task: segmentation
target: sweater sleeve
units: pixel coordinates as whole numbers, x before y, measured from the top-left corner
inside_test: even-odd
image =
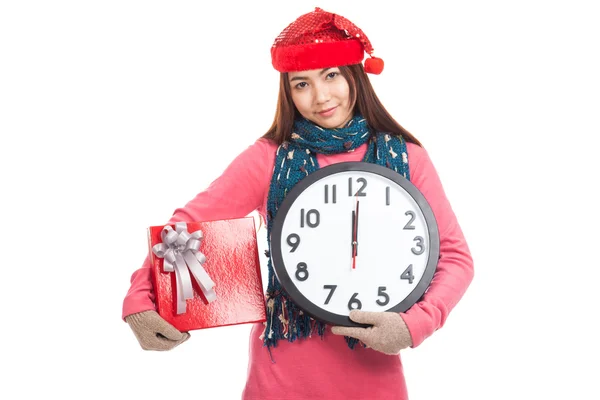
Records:
[[[187,222],[241,218],[260,208],[263,204],[266,197],[273,168],[276,144],[264,139],[259,139],[235,158],[220,176],[211,183],[207,189],[199,193],[183,207],[176,209],[167,224],[183,221]],[[151,263],[149,253],[142,266],[131,275],[130,286],[123,302],[122,319],[134,313],[155,309]]]
[[[411,181],[422,193],[430,205],[437,221],[440,238],[440,258],[430,286],[420,301],[413,305],[409,310],[401,314],[411,334],[414,349],[428,337],[443,326],[450,312],[462,297],[472,280],[474,274],[473,261],[465,238],[445,193],[436,170],[425,149],[411,143],[407,149],[409,156],[409,165],[411,169]]]

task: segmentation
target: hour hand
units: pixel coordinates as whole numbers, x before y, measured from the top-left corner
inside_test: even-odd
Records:
[[[351,237],[351,241],[352,257],[354,257],[356,253],[356,214],[354,210],[352,212],[352,222]]]

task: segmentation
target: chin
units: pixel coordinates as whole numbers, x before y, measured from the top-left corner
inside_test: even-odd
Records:
[[[348,118],[337,118],[333,119],[329,119],[322,121],[316,122],[318,125],[324,128],[328,129],[332,129],[339,128],[345,124],[350,119]]]
[[[333,129],[341,127],[351,119],[352,115],[348,115],[343,118],[336,116],[333,118],[321,118],[315,115],[314,114],[311,118],[305,117],[306,118],[315,124],[323,128],[328,129]]]
[[[326,121],[322,123],[316,123],[323,128],[329,129],[333,129],[337,128],[342,124],[340,123]]]

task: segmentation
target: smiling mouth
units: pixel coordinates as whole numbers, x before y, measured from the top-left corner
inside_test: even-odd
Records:
[[[333,107],[329,109],[318,112],[318,114],[323,115],[328,115],[332,113],[337,107],[338,106],[334,107]]]

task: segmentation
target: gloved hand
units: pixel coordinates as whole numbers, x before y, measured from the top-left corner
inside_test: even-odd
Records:
[[[155,311],[151,310],[128,315],[124,318],[132,330],[141,346],[145,350],[163,351],[170,350],[187,340],[191,335],[187,332],[181,332],[166,321]]]
[[[336,326],[332,327],[332,333],[339,335],[349,336],[359,340],[369,347],[380,352],[391,355],[399,354],[400,350],[412,346],[412,339],[410,333],[405,323],[399,313],[391,312],[371,312],[356,310],[350,312],[349,316],[354,322],[373,325],[372,327],[363,328],[359,327],[344,327]]]

